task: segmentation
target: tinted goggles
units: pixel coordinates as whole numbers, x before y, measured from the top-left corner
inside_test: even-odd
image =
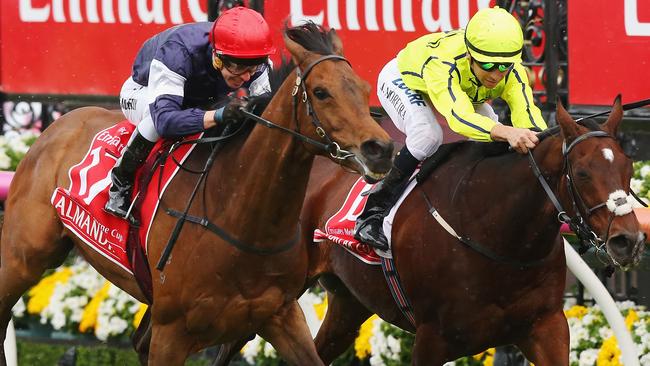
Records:
[[[509,70],[513,67],[513,63],[499,63],[487,62],[483,63],[483,62],[476,61],[482,70],[490,72],[496,69],[503,73]]]
[[[253,74],[261,68],[262,64],[254,65],[242,65],[223,60],[223,65],[228,71],[230,73],[236,76],[242,75],[246,73]]]

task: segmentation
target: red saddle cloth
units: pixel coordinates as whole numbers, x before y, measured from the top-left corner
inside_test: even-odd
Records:
[[[129,233],[129,223],[124,219],[118,218],[104,211],[104,207],[108,199],[108,191],[111,184],[111,170],[123,152],[128,141],[135,128],[129,121],[123,121],[98,133],[94,138],[84,158],[69,170],[70,184],[69,188],[57,187],[52,196],[51,200],[64,226],[71,231],[90,247],[128,272],[134,274],[127,250],[127,241]],[[139,242],[145,253],[149,229],[158,206],[158,199],[180,168],[170,160],[172,155],[180,162],[186,160],[195,144],[184,144],[169,156],[162,172],[161,186],[158,184],[161,169],[157,168],[151,180],[154,184],[149,184],[144,191],[145,195],[140,207],[140,218],[141,226],[138,230]],[[136,174],[134,193],[139,191],[138,182],[141,171]],[[163,142],[161,140],[152,151],[156,155]],[[187,138],[197,138],[198,134]],[[157,192],[160,186],[162,192]]]
[[[360,177],[352,187],[345,200],[343,205],[336,214],[329,218],[325,225],[324,231],[316,229],[314,233],[314,242],[321,242],[325,240],[329,240],[340,245],[357,258],[365,263],[375,265],[381,264],[380,258],[376,253],[373,248],[366,244],[358,241],[354,238],[354,228],[356,219],[362,212],[367,201],[368,196],[361,196],[362,193],[372,188],[373,184],[368,184]]]

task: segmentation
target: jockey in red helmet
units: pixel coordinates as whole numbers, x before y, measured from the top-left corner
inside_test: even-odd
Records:
[[[137,54],[132,74],[124,83],[120,95],[121,108],[127,118],[137,126],[123,154],[112,171],[112,184],[105,210],[117,216],[127,218],[130,206],[135,172],[148,156],[156,141],[162,137],[173,137],[189,135],[242,118],[241,109],[244,105],[243,101],[233,98],[224,107],[214,110],[205,110],[206,106],[227,98],[228,94],[240,88],[246,88],[251,96],[259,95],[270,91],[268,72],[271,66],[269,56],[275,52],[268,24],[259,13],[245,7],[237,7],[224,12],[214,23],[206,22],[184,24],[165,30],[146,41]]]

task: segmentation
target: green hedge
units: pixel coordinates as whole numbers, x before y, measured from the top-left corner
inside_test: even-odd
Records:
[[[107,346],[77,346],[77,353],[76,366],[140,366],[136,352],[131,349],[116,348]],[[65,352],[73,346],[69,345],[36,343],[32,341],[20,340],[17,343],[18,359],[18,365],[41,366],[56,366]],[[192,366],[205,366],[210,365],[211,360],[192,358],[185,365]]]

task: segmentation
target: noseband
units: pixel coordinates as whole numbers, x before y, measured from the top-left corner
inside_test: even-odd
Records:
[[[611,194],[608,200],[589,208],[586,204],[575,185],[573,175],[573,171],[569,154],[577,144],[590,138],[613,138],[612,136],[603,131],[591,131],[579,136],[567,146],[566,140],[563,142],[562,151],[564,161],[563,166],[563,171],[567,180],[567,188],[573,209],[574,217],[568,215],[551,189],[542,174],[530,150],[528,152],[529,160],[534,173],[540,182],[546,193],[558,212],[558,220],[562,223],[566,223],[579,239],[581,247],[581,255],[591,246],[595,248],[597,254],[606,254],[612,262],[613,260],[607,253],[604,247],[609,237],[609,229],[615,216],[623,216],[632,212],[632,205],[624,191],[617,191]],[[603,207],[607,207],[611,213],[609,220],[605,239],[601,239],[594,231],[586,220],[582,216],[581,211],[584,212],[587,218],[591,216],[593,212]]]

